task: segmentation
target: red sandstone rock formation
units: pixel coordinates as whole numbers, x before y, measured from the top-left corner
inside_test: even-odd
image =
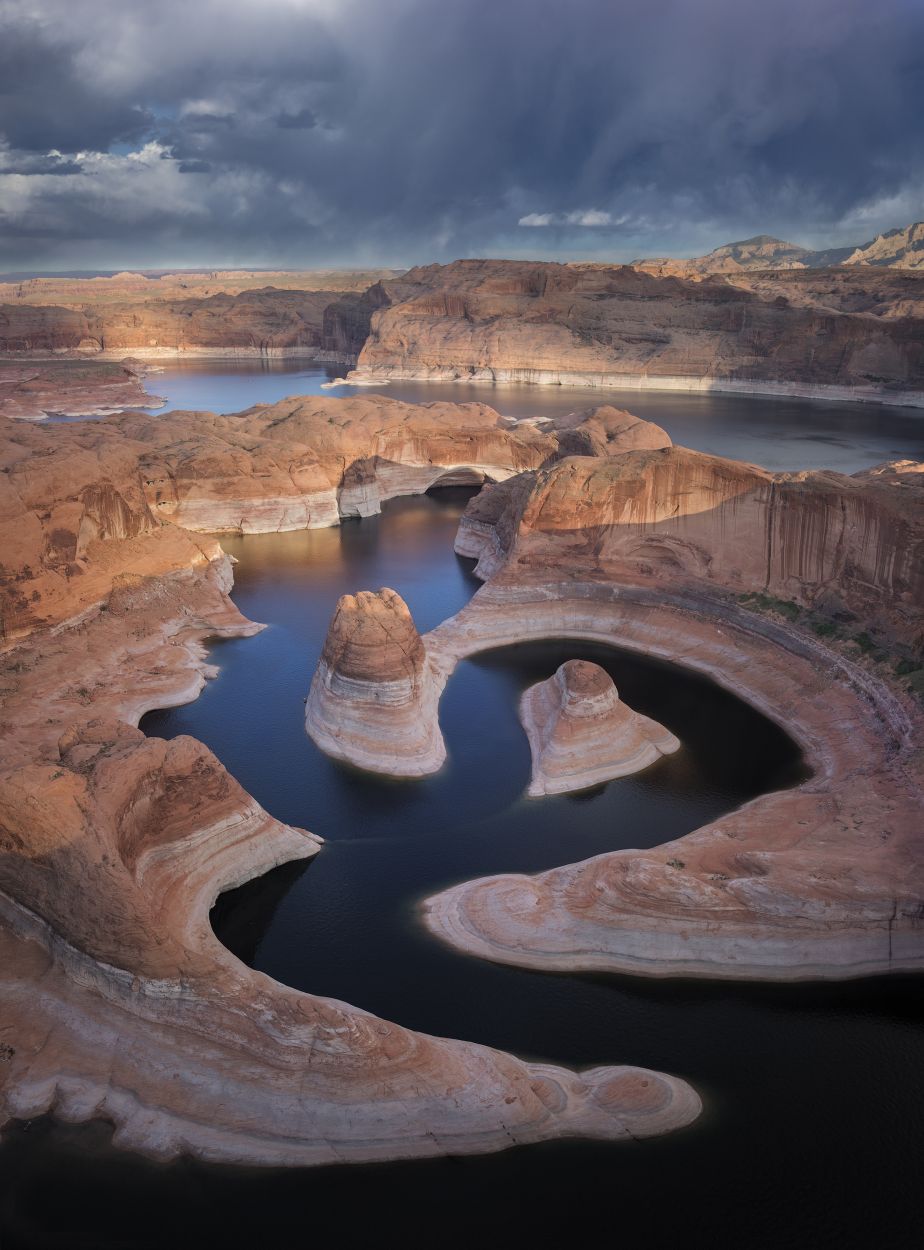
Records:
[[[373,313],[370,334],[360,355],[355,377],[499,380],[708,389],[763,390],[797,394],[840,393],[900,400],[903,393],[919,402],[924,391],[924,277],[908,271],[830,270],[802,288],[805,303],[795,304],[781,290],[744,289],[738,278],[697,281],[655,277],[630,267],[474,260],[412,270],[396,282],[383,284],[392,305]],[[826,303],[821,285],[829,274],[863,306],[848,316]],[[880,315],[895,308],[900,315]]]
[[[340,597],[311,686],[306,708],[306,731],[324,753],[368,770],[397,776],[416,777],[438,771],[447,756],[439,725],[437,708],[439,692],[422,642],[405,601],[394,591],[385,587],[376,593],[366,592]]]
[[[660,724],[622,704],[612,679],[602,667],[586,661],[575,660],[564,663],[552,677],[527,689],[520,703],[520,715],[529,739],[532,753],[532,778],[527,792],[533,796],[579,791],[639,771],[680,748],[680,741]]]
[[[924,967],[924,824],[924,787],[919,744],[924,727],[921,705],[804,632],[677,581],[663,584],[588,579],[546,554],[543,563],[526,567],[511,562],[461,612],[424,638],[430,657],[446,680],[458,661],[479,651],[529,640],[573,638],[612,643],[689,665],[751,702],[786,728],[804,750],[813,776],[796,789],[770,793],[670,844],[643,851],[618,851],[533,876],[501,875],[461,884],[426,901],[424,919],[435,935],[474,955],[535,969],[631,972],[645,975],[787,980],[852,977]]]
[[[479,516],[500,573],[464,611],[422,641],[437,690],[463,655],[534,636],[606,639],[689,664],[746,696],[797,736],[815,773],[801,788],[765,797],[666,848],[608,855],[533,878],[507,876],[460,886],[431,901],[426,922],[443,937],[487,957],[532,966],[735,977],[847,976],[922,966],[920,712],[886,683],[797,630],[746,611],[724,589],[755,579],[761,564],[809,603],[833,593],[910,634],[919,615],[918,472],[903,464],[847,479],[825,473],[780,476],[670,448],[556,462],[563,433],[610,445],[615,424],[558,433],[441,405],[411,413],[401,405],[306,400],[223,419],[200,413],[157,420],[127,416],[72,429],[4,428],[0,517],[6,643],[19,642],[0,662],[0,1003],[10,1061],[0,1066],[0,1121],[52,1111],[72,1121],[102,1116],[116,1124],[116,1142],[167,1158],[180,1152],[239,1162],[320,1163],[483,1151],[560,1136],[643,1137],[687,1123],[699,1112],[698,1096],[679,1079],[621,1067],[574,1073],[466,1043],[424,1037],[344,1004],[291,991],[242,966],[213,938],[206,918],[217,892],[317,849],[316,839],[272,820],[199,743],[147,741],[131,728],[144,711],[194,698],[210,673],[203,641],[255,631],[229,601],[230,563],[213,540],[200,539],[159,514],[228,516],[227,502],[303,501],[324,476],[336,496],[356,461],[446,477],[494,458],[500,475],[529,470],[490,488]],[[413,681],[421,642],[405,625],[398,669]],[[364,681],[377,667],[349,661]]]
[[[252,533],[334,525],[345,515],[370,515],[392,496],[421,493],[436,484],[498,480],[547,463],[560,454],[560,439],[608,454],[628,440],[663,437],[657,428],[612,411],[569,422],[563,433],[505,419],[483,404],[406,404],[372,395],[346,400],[324,397],[295,398],[233,416],[181,412],[159,417],[133,415],[46,429],[6,422],[0,430],[0,640],[9,641],[40,625],[57,622],[105,599],[114,577],[127,567],[147,574],[192,561],[202,546],[187,531]]]
[[[140,361],[125,360],[120,364],[97,361],[46,362],[30,364],[0,362],[0,417],[27,420],[41,420],[56,413],[72,415],[101,415],[133,408],[156,408],[163,402],[145,390],[141,381],[148,371]]]
[[[362,343],[346,342],[341,332],[335,344],[325,339],[325,309],[336,303],[342,319],[348,307],[365,308],[361,294],[325,291],[281,291],[269,288],[236,294],[217,294],[204,298],[92,303],[73,308],[25,303],[0,304],[0,352],[45,355],[62,352],[121,355],[129,351],[149,357],[177,355],[248,355],[297,353],[350,362]],[[365,323],[359,316],[360,331]]]
[[[478,574],[489,577],[507,559],[524,573],[553,568],[606,581],[645,578],[664,585],[697,584],[739,592],[762,592],[832,613],[844,609],[914,645],[922,636],[921,604],[924,599],[924,529],[920,490],[909,484],[912,475],[860,475],[854,478],[826,471],[774,475],[756,467],[675,447],[652,451],[633,451],[607,459],[571,458],[496,487],[471,502],[460,527],[457,552],[481,558]]]
[[[315,855],[319,839],[275,821],[233,780],[206,748],[190,739],[150,740],[131,726],[145,710],[194,698],[208,674],[203,640],[255,632],[229,601],[230,563],[217,549],[197,567],[184,568],[181,551],[170,574],[123,577],[102,611],[25,641],[0,662],[0,995],[5,1061],[0,1067],[0,1122],[52,1113],[74,1122],[102,1116],[115,1126],[115,1143],[161,1158],[192,1153],[211,1160],[274,1164],[311,1164],[479,1152],[561,1136],[627,1138],[667,1131],[697,1116],[700,1100],[683,1081],[633,1068],[600,1068],[580,1074],[543,1064],[529,1064],[485,1047],[426,1037],[339,1002],[290,990],[239,963],[214,937],[207,916],[217,894],[286,861]]]

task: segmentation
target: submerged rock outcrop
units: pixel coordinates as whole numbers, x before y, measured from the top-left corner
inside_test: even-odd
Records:
[[[307,699],[305,724],[308,734],[326,754],[368,770],[396,776],[415,777],[438,771],[447,756],[438,720],[439,691],[425,649],[406,603],[394,590],[384,589],[343,596],[338,602]]]
[[[563,663],[552,677],[527,689],[520,702],[520,716],[529,739],[532,753],[532,778],[527,792],[531,795],[558,794],[581,790],[640,771],[681,746],[679,740],[659,723],[627,707],[620,699],[612,679],[602,667],[588,661],[574,660]]]

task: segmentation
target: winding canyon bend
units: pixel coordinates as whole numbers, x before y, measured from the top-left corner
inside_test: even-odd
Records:
[[[374,396],[357,399],[295,399],[224,418],[205,413],[113,417],[63,428],[7,423],[3,452],[3,773],[0,798],[4,1018],[13,1030],[1,1076],[5,1117],[111,1118],[120,1143],[163,1157],[187,1150],[212,1159],[299,1164],[481,1151],[557,1136],[638,1137],[665,1132],[696,1118],[700,1098],[683,1080],[638,1068],[600,1067],[578,1074],[474,1045],[422,1036],[330,999],[298,993],[242,966],[213,938],[206,916],[217,894],[285,861],[318,854],[318,838],[272,819],[194,739],[147,740],[133,727],[145,711],[195,698],[210,673],[203,642],[257,631],[230,603],[231,565],[212,534],[295,530],[376,512],[383,500],[446,483],[495,482],[473,500],[457,541],[491,581],[459,615],[409,645],[438,692],[461,657],[523,638],[605,639],[684,662],[740,692],[796,736],[816,772],[802,787],[766,797],[665,849],[612,854],[537,878],[496,878],[462,885],[429,901],[425,922],[444,939],[492,959],[552,968],[599,967],[723,977],[838,977],[921,967],[920,711],[913,697],[884,672],[920,644],[921,511],[918,466],[899,464],[853,478],[823,473],[779,475],[672,447],[664,431],[606,407],[542,423],[504,419],[485,405],[408,405]],[[843,618],[873,631],[879,666],[826,639]]]

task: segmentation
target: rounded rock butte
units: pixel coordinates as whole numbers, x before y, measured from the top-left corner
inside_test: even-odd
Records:
[[[424,646],[405,601],[393,590],[386,588],[345,596],[339,599],[311,685],[306,708],[306,731],[319,748],[329,755],[367,770],[402,777],[417,777],[438,771],[447,754],[438,722],[439,687],[435,681]]]
[[[663,756],[679,749],[680,741],[666,728],[622,703],[611,677],[601,666],[587,661],[571,660],[560,666],[552,678],[528,688],[520,703],[520,717],[529,739],[532,755],[532,778],[527,792],[532,796],[565,793],[585,789],[644,769]]]

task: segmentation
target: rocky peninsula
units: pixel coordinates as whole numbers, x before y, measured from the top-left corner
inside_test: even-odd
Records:
[[[769,475],[752,467],[674,448],[597,461],[575,458],[493,488],[471,506],[473,524],[462,525],[459,544],[471,554],[483,551],[479,572],[491,580],[464,610],[424,639],[429,652],[447,675],[460,659],[489,647],[536,638],[571,638],[610,642],[683,663],[735,691],[784,727],[800,743],[813,776],[794,789],[765,796],[673,843],[645,852],[621,851],[531,877],[499,876],[457,886],[427,901],[424,919],[433,932],[471,954],[533,968],[603,970],[651,975],[784,980],[851,977],[920,968],[924,962],[921,738],[924,722],[919,698],[901,689],[893,674],[915,670],[920,651],[924,619],[924,541],[920,465],[896,464],[848,478],[828,473]],[[879,639],[889,668],[863,662],[873,644],[868,629]],[[839,621],[855,622],[855,643],[838,646]]]
[[[125,359],[117,364],[100,361],[0,361],[0,417],[31,421],[41,421],[60,413],[75,416],[99,416],[131,409],[159,407],[164,402],[144,389],[143,380],[152,370],[140,360]]]
[[[531,796],[577,792],[639,771],[680,748],[680,741],[661,725],[622,704],[611,676],[597,664],[575,660],[564,663],[550,679],[530,687],[521,698],[520,717],[529,739],[532,755],[532,776],[528,791]]]

